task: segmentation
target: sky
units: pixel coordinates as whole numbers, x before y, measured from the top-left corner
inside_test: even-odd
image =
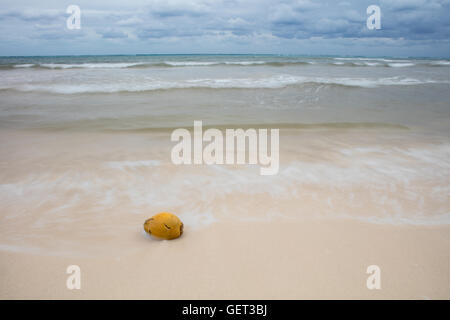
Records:
[[[213,54],[288,54],[311,55],[369,56],[416,57],[450,57],[450,0],[337,0],[333,1],[295,0],[184,0],[88,0],[0,0],[0,56],[120,54],[194,54],[198,53]],[[371,30],[367,28],[366,21],[369,16],[366,11],[369,5],[378,5],[381,11],[381,30]],[[81,11],[80,29],[67,29],[66,21],[70,15],[65,11],[69,5],[78,5]]]

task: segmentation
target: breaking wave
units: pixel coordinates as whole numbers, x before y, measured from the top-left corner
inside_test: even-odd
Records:
[[[424,66],[431,67],[443,67],[450,66],[450,61],[446,60],[404,60],[357,58],[335,58],[331,59],[324,59],[315,61],[311,60],[249,60],[223,61],[219,60],[215,61],[148,61],[126,62],[113,62],[71,63],[34,63],[4,64],[0,65],[0,70],[11,70],[24,68],[56,70],[73,69],[115,69],[138,68],[159,68],[190,67],[241,66],[270,66],[275,67],[294,66],[322,65],[344,67],[387,67],[394,68]]]
[[[428,80],[420,80],[412,78],[400,77],[374,78],[340,78],[308,77],[284,75],[261,78],[232,78],[210,79],[208,78],[170,81],[157,79],[147,79],[144,81],[124,81],[69,84],[54,83],[48,84],[39,84],[25,83],[14,85],[0,87],[0,90],[13,90],[27,92],[43,92],[63,94],[94,93],[137,92],[142,92],[160,90],[183,89],[274,89],[307,84],[337,86],[353,88],[374,88],[382,86],[405,86],[440,83],[449,83],[444,81]]]

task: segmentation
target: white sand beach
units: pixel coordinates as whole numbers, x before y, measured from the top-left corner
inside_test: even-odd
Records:
[[[408,66],[397,68],[380,58],[372,66],[353,59],[258,56],[108,57],[30,57],[26,67],[14,67],[18,63],[11,57],[0,71],[0,212],[0,299],[450,299],[450,123],[448,66],[421,60],[407,60]],[[171,158],[171,133],[178,128],[192,129],[195,119],[222,132],[228,128],[279,129],[279,167],[275,175],[260,175],[260,164],[209,164],[175,165]],[[183,236],[173,241],[159,241],[145,236],[143,221],[164,210],[176,214],[184,224]],[[70,290],[66,287],[68,265],[81,267],[81,289]],[[381,289],[367,289],[368,266],[379,266]]]

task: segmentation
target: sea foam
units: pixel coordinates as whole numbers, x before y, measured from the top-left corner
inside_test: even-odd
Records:
[[[169,81],[161,79],[132,79],[128,81],[117,81],[111,82],[106,79],[99,82],[77,84],[72,82],[64,84],[64,83],[41,84],[27,83],[10,84],[6,86],[0,86],[4,90],[9,89],[28,92],[43,92],[63,94],[94,93],[133,92],[142,92],[158,90],[183,89],[193,89],[197,88],[212,89],[272,89],[283,88],[291,86],[308,84],[317,85],[336,85],[345,87],[366,88],[374,88],[382,86],[405,86],[440,83],[448,83],[448,81],[442,81],[427,79],[420,80],[415,78],[403,77],[363,78],[331,77],[327,78],[323,77],[308,77],[289,75],[279,75],[270,77],[258,78],[205,78]]]

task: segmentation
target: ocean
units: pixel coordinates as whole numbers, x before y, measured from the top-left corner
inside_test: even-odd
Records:
[[[427,225],[450,224],[450,59],[282,56],[274,55],[134,55],[115,56],[1,57],[0,62],[0,221],[0,247],[12,250],[55,252],[102,252],[103,244],[125,229],[140,229],[130,217],[147,217],[161,211],[176,212],[185,223],[187,232],[223,221],[262,221],[316,219],[355,219],[373,223]],[[262,176],[254,165],[173,165],[170,157],[171,147],[170,133],[177,128],[191,129],[195,120],[201,120],[206,128],[280,128],[280,169],[276,176]],[[100,237],[103,241],[91,241],[89,248],[80,245],[80,237],[88,240]]]
[[[138,55],[134,56],[19,57],[0,57],[0,91],[2,96],[1,115],[2,126],[51,126],[103,128],[115,129],[128,128],[175,127],[192,123],[196,119],[204,119],[211,125],[232,124],[303,124],[349,122],[375,122],[419,126],[434,125],[445,131],[448,127],[446,122],[442,123],[442,114],[448,115],[448,90],[450,83],[450,60],[431,60],[380,58],[343,58],[249,55]]]

